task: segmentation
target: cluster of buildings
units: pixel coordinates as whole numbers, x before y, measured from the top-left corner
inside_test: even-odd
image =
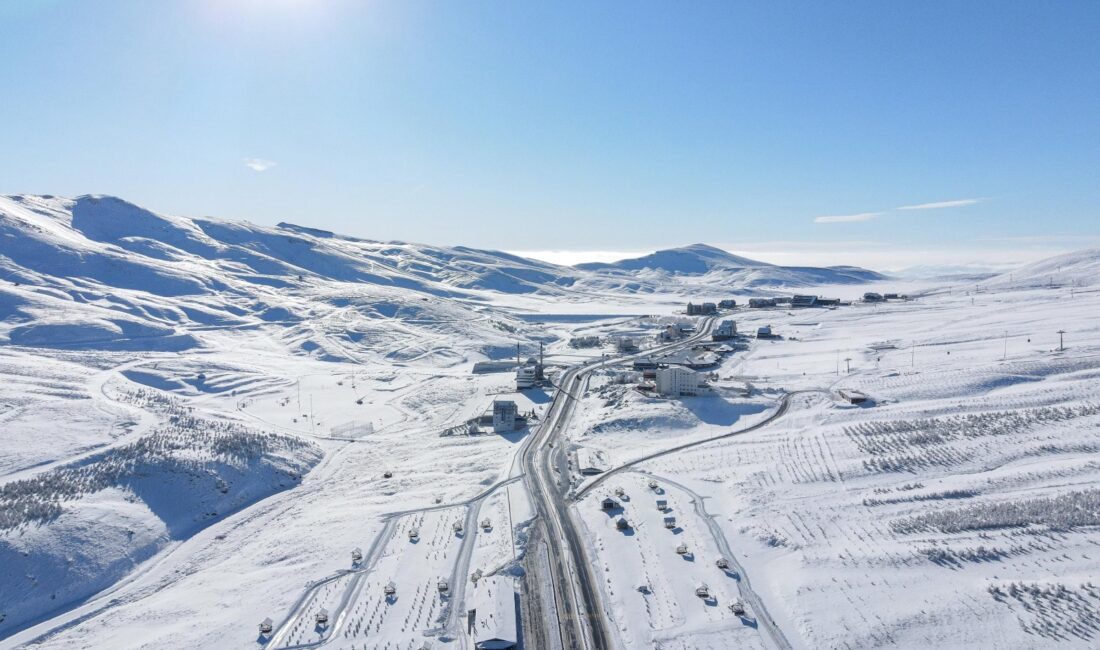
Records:
[[[690,301],[687,305],[686,310],[687,315],[711,315],[717,313],[718,307],[714,302],[704,302],[699,304],[695,304]]]
[[[842,304],[840,299],[830,298],[824,298],[814,295],[794,295],[771,298],[750,298],[748,306],[753,309],[768,308],[783,306],[795,309],[802,308],[826,308],[835,307]]]
[[[690,302],[686,305],[686,315],[712,315],[718,313],[719,310],[726,310],[735,309],[737,305],[736,300],[732,299],[722,299],[718,303],[708,302],[697,303]]]
[[[690,349],[636,359],[633,364],[633,370],[643,372],[643,379],[653,381],[653,390],[659,395],[668,397],[697,396],[705,393],[708,388],[708,374],[702,370],[716,366],[724,355],[731,352],[735,349],[729,345],[704,344]]]
[[[863,302],[874,303],[879,302],[883,302],[891,300],[908,300],[908,296],[895,293],[889,293],[881,294],[874,292],[866,292],[863,296]]]
[[[695,327],[689,323],[677,323],[675,324],[667,325],[663,331],[658,334],[656,338],[658,343],[675,341],[685,337],[695,331]]]

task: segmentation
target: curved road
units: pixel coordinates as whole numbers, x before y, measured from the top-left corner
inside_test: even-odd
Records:
[[[525,482],[542,523],[551,575],[547,577],[554,590],[556,617],[559,638],[553,643],[567,648],[605,650],[612,648],[612,637],[601,605],[597,580],[593,576],[578,529],[569,511],[572,500],[568,498],[569,478],[562,445],[557,444],[569,422],[588,377],[593,371],[645,356],[670,352],[693,345],[708,337],[717,317],[707,317],[694,335],[678,342],[626,356],[617,357],[565,370],[546,418],[531,443],[521,451]],[[528,570],[538,573],[538,563],[529,563]],[[546,625],[540,625],[541,634],[551,634]],[[544,615],[550,615],[543,604]]]

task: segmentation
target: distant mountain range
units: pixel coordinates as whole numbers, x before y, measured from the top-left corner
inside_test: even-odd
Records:
[[[817,284],[858,283],[882,279],[881,274],[853,267],[784,267],[739,257],[712,246],[697,244],[609,264],[584,264],[569,268],[497,251],[366,240],[285,222],[273,227],[203,218],[187,218],[162,215],[111,196],[82,196],[74,199],[21,195],[0,198],[0,232],[4,238],[4,273],[31,283],[47,278],[91,282],[163,296],[189,296],[214,291],[237,291],[252,284],[287,289],[308,278],[361,283],[457,298],[469,297],[471,291],[491,291],[512,294],[605,291],[674,293],[689,286],[693,290],[705,283],[726,291],[758,287],[797,287]]]
[[[848,266],[818,267],[795,267],[775,265],[734,255],[721,249],[704,244],[693,245],[660,251],[644,256],[607,263],[592,263],[576,265],[578,269],[605,274],[641,274],[652,279],[655,273],[667,276],[674,282],[677,277],[690,276],[709,278],[718,286],[753,288],[760,287],[797,287],[827,284],[859,284],[885,279],[884,275],[866,269]]]
[[[733,294],[796,292],[818,285],[857,284],[882,280],[884,275],[858,267],[789,267],[748,259],[701,243],[616,262],[561,266],[497,251],[367,240],[285,222],[276,226],[159,214],[118,198],[106,196],[61,197],[16,195],[0,198],[0,344],[86,346],[117,349],[179,350],[203,345],[204,336],[219,328],[279,327],[288,347],[313,356],[361,360],[364,350],[387,356],[432,357],[440,363],[457,363],[473,351],[491,358],[510,353],[517,339],[540,335],[519,319],[488,306],[512,295],[551,296],[560,301],[584,303],[649,294],[716,299]],[[1088,251],[1027,266],[1013,277],[1014,282],[1082,281],[1097,275],[1098,251]],[[446,322],[447,333],[472,342],[468,351],[434,342]]]

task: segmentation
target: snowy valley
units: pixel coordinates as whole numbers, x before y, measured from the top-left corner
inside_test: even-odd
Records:
[[[112,197],[0,196],[0,505],[0,648],[401,648],[649,648],[1096,648],[1100,629],[1100,250],[1081,251],[978,281],[898,279],[855,267],[786,267],[750,260],[701,244],[614,263],[564,267],[495,251],[364,240],[288,223],[274,227],[163,215]],[[697,363],[701,385],[682,395],[659,395],[656,373]],[[514,369],[529,365],[544,376],[520,391]],[[498,402],[514,403],[514,424],[501,425]],[[686,303],[714,302],[714,311],[685,315]],[[833,299],[799,309],[793,294]],[[715,334],[722,320],[736,321],[736,336]]]

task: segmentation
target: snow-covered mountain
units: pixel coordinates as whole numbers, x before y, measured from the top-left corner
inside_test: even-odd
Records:
[[[1038,260],[1009,272],[1003,273],[982,284],[1001,286],[1028,287],[1053,285],[1058,286],[1068,285],[1087,286],[1095,284],[1100,280],[1100,249],[1085,249]]]
[[[593,263],[577,265],[580,269],[613,276],[628,274],[642,277],[652,282],[675,282],[688,276],[695,284],[700,282],[717,286],[732,286],[749,288],[764,287],[796,287],[827,284],[858,284],[885,279],[883,275],[862,268],[846,266],[824,267],[791,267],[775,265],[735,255],[721,249],[704,244],[693,245],[660,251],[644,256],[611,263]]]
[[[523,325],[505,315],[488,316],[483,306],[485,291],[513,293],[554,292],[573,283],[568,270],[502,253],[360,240],[297,226],[262,227],[247,223],[165,216],[112,197],[86,196],[70,199],[47,196],[0,196],[0,297],[0,342],[41,346],[79,346],[106,349],[182,350],[202,346],[203,332],[230,327],[242,328],[276,326],[289,348],[323,358],[366,359],[371,353],[391,355],[394,349],[428,352],[414,341],[424,341],[445,322],[449,332],[465,332],[466,340],[484,342],[480,352],[493,357],[498,349],[510,349]],[[432,354],[461,359],[464,352],[442,347]],[[503,330],[493,319],[508,321]]]
[[[643,256],[609,263],[590,263],[577,265],[578,268],[590,270],[616,270],[623,271],[652,270],[665,271],[672,274],[701,275],[715,270],[769,267],[773,265],[734,255],[718,248],[704,244],[695,244],[678,248],[662,250]]]

